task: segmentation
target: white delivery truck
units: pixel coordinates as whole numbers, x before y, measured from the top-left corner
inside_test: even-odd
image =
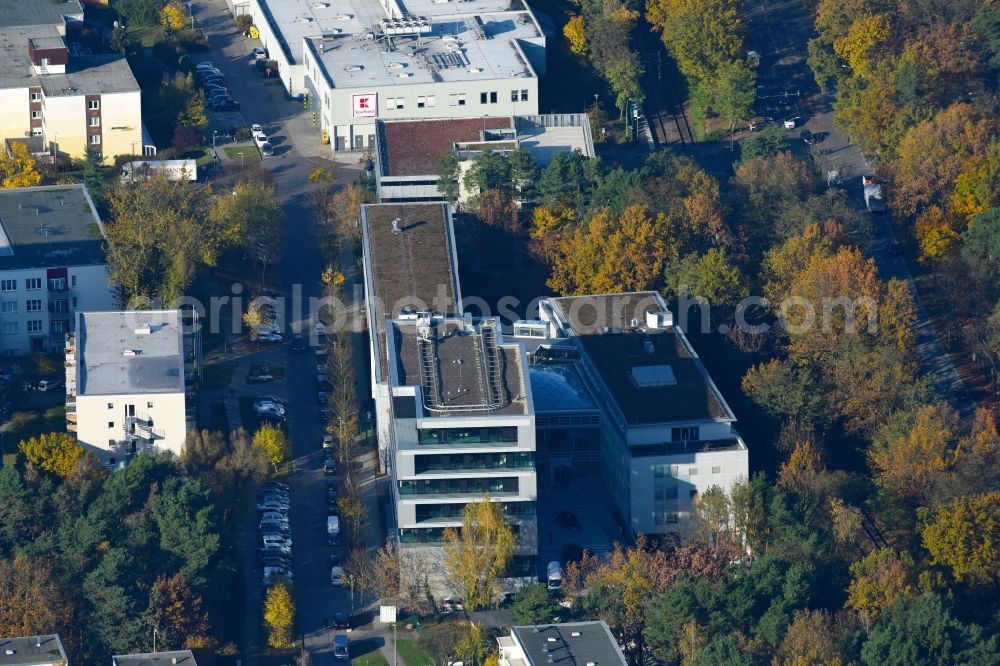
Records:
[[[328,544],[332,546],[338,544],[339,538],[339,516],[334,515],[330,515],[327,522]]]
[[[162,173],[171,181],[177,181],[185,179],[191,181],[197,181],[197,165],[195,159],[143,161],[138,160],[126,162],[122,167],[122,181],[131,182],[138,180],[146,180],[158,173]]]
[[[885,212],[885,204],[882,198],[881,184],[878,183],[874,176],[868,175],[863,175],[862,178],[863,191],[865,204],[868,210],[873,213]]]

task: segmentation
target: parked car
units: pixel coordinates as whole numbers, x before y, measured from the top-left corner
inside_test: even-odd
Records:
[[[269,510],[268,511],[264,511],[260,517],[261,523],[272,522],[287,522],[288,518],[287,515],[287,511]]]
[[[324,468],[324,475],[329,476],[336,474],[336,467],[335,463],[332,459],[328,459],[324,461],[323,470]]]
[[[340,566],[332,566],[330,573],[330,579],[331,585],[336,586],[343,586],[343,568]]]
[[[346,611],[335,611],[333,624],[335,629],[351,629],[350,617]]]
[[[214,111],[232,111],[240,109],[240,104],[234,100],[228,100],[211,103],[210,108]]]
[[[291,347],[292,351],[297,353],[305,351],[306,345],[305,336],[302,334],[294,334],[292,337],[292,343]]]
[[[334,636],[333,643],[333,649],[334,659],[340,661],[350,661],[350,648],[349,637],[344,634],[339,634]]]
[[[264,500],[257,503],[257,507],[258,511],[263,512],[274,511],[287,513],[289,506],[287,501],[270,498]]]
[[[260,366],[262,367],[251,369],[247,379],[248,383],[260,383],[273,381],[275,379],[266,366]]]
[[[291,548],[274,545],[276,546],[265,546],[258,549],[258,555],[260,559],[272,557],[278,557],[291,560]]]
[[[279,343],[283,342],[283,338],[282,334],[274,332],[263,332],[257,334],[257,340],[261,342],[272,343]]]
[[[274,155],[272,143],[265,141],[259,145],[262,156],[269,157]]]
[[[286,539],[280,535],[276,534],[269,534],[271,533],[261,535],[262,544],[265,548],[270,546],[285,547],[290,549],[292,545],[291,540]]]
[[[261,60],[266,60],[268,55],[267,50],[261,47],[255,47],[252,52],[252,54],[254,61]]]
[[[815,141],[815,137],[811,131],[803,129],[800,134],[800,137],[804,143],[808,145],[812,145]]]
[[[42,379],[36,386],[36,391],[45,392],[63,387],[63,380],[53,379]]]
[[[318,413],[318,418],[320,423],[325,424],[329,423],[331,416],[331,411],[327,408],[321,408]]]
[[[327,401],[327,393],[324,391],[317,391],[317,402],[321,405],[325,405]]]

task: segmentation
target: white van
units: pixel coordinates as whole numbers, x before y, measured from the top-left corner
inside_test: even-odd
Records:
[[[561,564],[557,561],[550,561],[547,566],[547,578],[546,576],[547,588],[550,590],[557,590],[561,588],[562,580]]]

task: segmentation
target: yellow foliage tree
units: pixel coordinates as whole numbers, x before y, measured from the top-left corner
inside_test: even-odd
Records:
[[[878,14],[861,17],[854,21],[845,36],[834,41],[834,52],[841,58],[846,61],[856,74],[863,77],[869,77],[872,71],[878,47],[890,38],[890,25],[885,16]]]
[[[667,250],[663,237],[664,216],[650,217],[642,206],[634,205],[627,208],[619,218],[606,208],[598,209],[585,227],[579,227],[560,241],[555,249],[552,275],[546,284],[563,295],[587,293],[608,293],[648,289],[661,277]]]
[[[74,437],[66,433],[53,433],[44,434],[21,441],[19,447],[28,462],[41,469],[53,473],[62,478],[68,478],[76,469],[79,461],[86,453],[85,449],[75,441]]]
[[[282,582],[274,585],[268,589],[264,603],[263,620],[268,633],[268,645],[273,648],[286,649],[292,647],[294,633],[295,615],[295,606],[291,591],[287,584]]]
[[[850,569],[853,579],[848,588],[847,607],[857,612],[866,630],[870,631],[871,627],[883,613],[900,599],[914,594],[910,571],[912,562],[906,553],[898,554],[891,548],[884,548],[870,553],[863,559],[851,565]]]
[[[253,441],[253,445],[263,451],[272,467],[276,471],[281,464],[288,458],[290,451],[289,444],[283,431],[276,426],[269,424],[265,424],[254,434]]]
[[[466,504],[463,514],[463,524],[460,532],[452,528],[446,528],[444,535],[444,566],[449,578],[460,592],[468,609],[473,610],[487,606],[492,598],[496,579],[503,575],[513,555],[515,544],[514,532],[503,514],[503,506],[498,502],[493,502],[488,494],[479,501]]]
[[[586,52],[587,44],[584,28],[584,20],[582,16],[576,15],[572,15],[569,19],[563,29],[563,33],[569,45],[570,50],[577,55],[582,55]]]
[[[907,497],[916,496],[930,487],[934,479],[951,469],[959,454],[955,444],[958,422],[957,415],[946,405],[937,404],[920,407],[916,412],[912,424],[907,431],[874,444],[870,456],[878,484],[896,494]]]
[[[160,16],[161,24],[173,30],[179,30],[184,28],[188,24],[188,19],[181,4],[175,0],[167,4],[162,8]]]
[[[915,226],[915,235],[919,245],[921,253],[920,261],[931,262],[939,260],[947,255],[956,245],[960,241],[961,237],[953,227],[947,215],[938,206],[933,206],[917,218]]]
[[[42,177],[37,168],[37,162],[25,144],[21,142],[16,142],[11,145],[7,154],[0,155],[0,181],[4,188],[12,188],[31,187],[41,184]]]
[[[921,530],[924,547],[931,553],[934,563],[948,566],[957,581],[969,580],[974,583],[987,585],[1000,578],[1000,492],[990,492],[974,496],[958,498],[948,505],[938,508],[933,515],[933,519]]]

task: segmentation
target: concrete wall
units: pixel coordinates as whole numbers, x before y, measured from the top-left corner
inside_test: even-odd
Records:
[[[72,96],[45,96],[43,105],[44,131],[47,142],[55,145],[60,155],[68,155],[74,158],[80,158],[84,156],[87,139],[86,122],[86,109],[85,98],[83,94]]]
[[[634,532],[650,534],[678,531],[686,520],[690,519],[694,501],[691,492],[703,493],[715,485],[728,493],[734,484],[748,479],[748,450],[743,449],[656,456],[633,457],[630,464],[631,496],[631,525]],[[665,526],[658,512],[656,492],[663,477],[656,477],[656,466],[670,466],[676,482],[676,499],[680,523]]]
[[[0,138],[4,139],[11,138],[23,138],[30,135],[30,124],[29,91],[27,87],[0,90]]]
[[[100,99],[100,111],[101,143],[93,146],[103,154],[105,163],[113,163],[115,155],[133,154],[133,144],[137,155],[142,149],[141,95],[139,91],[102,95]],[[44,126],[46,141],[58,146],[59,153],[77,159],[85,157],[87,142],[87,105],[84,95],[71,96],[48,96],[44,102]]]
[[[102,95],[101,102],[103,146],[102,151],[106,163],[113,163],[115,155],[128,155],[141,153],[142,144],[141,97],[140,91]],[[133,154],[133,144],[136,150]]]
[[[79,442],[89,448],[105,464],[110,464],[112,456],[116,458],[115,464],[123,461],[112,449],[111,440],[120,441],[125,437],[123,428],[127,405],[134,405],[136,416],[152,419],[154,430],[163,432],[164,438],[156,442],[157,450],[168,450],[177,455],[181,454],[186,434],[185,394],[181,392],[144,395],[129,394],[82,396],[77,396],[77,437]]]

